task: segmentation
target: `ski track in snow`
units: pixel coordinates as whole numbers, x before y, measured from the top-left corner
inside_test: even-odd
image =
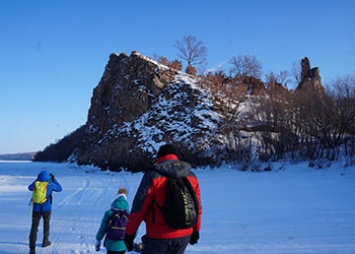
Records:
[[[126,177],[127,173],[118,174],[114,173],[104,173],[100,172],[96,174],[97,170],[83,172],[79,172],[79,176],[71,176],[73,173],[65,169],[61,174],[65,175],[65,170],[70,176],[67,181],[66,176],[62,177],[55,174],[63,187],[63,191],[59,193],[53,193],[53,208],[51,218],[51,225],[50,236],[51,246],[44,248],[40,246],[43,230],[41,221],[37,236],[37,244],[36,253],[69,253],[73,254],[92,253],[96,253],[94,245],[95,241],[95,236],[99,227],[102,217],[105,211],[110,208],[110,204],[116,195],[117,189],[121,186],[128,187]],[[19,251],[13,253],[28,253],[28,246],[29,240],[27,235],[22,241],[23,243]],[[39,172],[36,172],[31,180],[28,181],[28,185],[32,180],[33,182],[35,175]],[[66,251],[70,245],[70,252]],[[112,175],[112,177],[108,177],[104,175]]]
[[[262,173],[244,172],[223,168],[216,170],[199,170],[195,171],[200,181],[203,210],[201,237],[198,244],[187,248],[186,254],[238,253],[245,254],[355,254],[355,203],[353,199],[355,192],[355,168],[345,169],[341,168],[318,170],[301,167],[275,172]],[[131,205],[142,174],[104,172],[92,167],[80,167],[70,164],[34,163],[8,163],[0,162],[0,244],[0,254],[28,253],[28,236],[31,224],[29,201],[31,194],[26,187],[33,181],[40,170],[45,169],[55,174],[64,189],[61,193],[53,193],[53,206],[50,235],[51,246],[44,248],[40,247],[42,236],[42,220],[37,235],[37,254],[74,254],[107,253],[103,247],[99,253],[94,250],[95,237],[105,211],[109,209],[119,187],[125,187],[129,190],[128,201]],[[142,223],[135,241],[139,242],[141,236],[146,232]]]

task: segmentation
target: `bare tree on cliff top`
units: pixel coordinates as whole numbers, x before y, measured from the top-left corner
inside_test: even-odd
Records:
[[[235,74],[237,76],[244,77],[249,76],[257,78],[261,78],[261,73],[262,65],[256,58],[255,56],[245,55],[243,56],[239,55],[233,57],[229,59],[228,63],[232,65],[231,74]]]
[[[194,36],[190,35],[183,37],[182,41],[176,41],[174,47],[178,49],[178,57],[185,61],[187,61],[187,66],[199,65],[203,65],[207,60],[207,48],[205,47],[203,42],[199,40]]]

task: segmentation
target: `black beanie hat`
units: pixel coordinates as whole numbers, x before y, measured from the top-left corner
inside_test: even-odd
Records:
[[[157,158],[159,158],[163,156],[168,154],[172,154],[177,155],[177,150],[175,146],[171,144],[168,144],[161,146],[159,149],[157,156]]]

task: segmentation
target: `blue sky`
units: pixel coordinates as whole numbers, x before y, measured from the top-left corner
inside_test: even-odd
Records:
[[[217,68],[229,70],[228,59],[234,56],[249,54],[256,57],[263,67],[263,75],[271,70],[277,73],[283,70],[291,70],[292,64],[307,56],[310,60],[312,67],[319,67],[323,82],[326,86],[340,76],[355,74],[355,1],[349,0],[328,1],[318,0],[252,0],[248,1],[228,0],[211,1],[199,0],[180,1],[90,0],[1,0],[0,5],[0,95],[0,154],[43,150],[48,145],[53,143],[85,124],[93,89],[97,86],[111,53],[124,53],[129,54],[134,50],[153,58],[154,54],[162,55],[171,60],[177,59],[177,50],[172,46],[185,35],[193,35],[203,42],[208,50],[208,69]]]

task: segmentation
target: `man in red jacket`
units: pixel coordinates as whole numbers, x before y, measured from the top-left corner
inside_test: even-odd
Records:
[[[157,160],[154,164],[156,170],[147,170],[144,174],[134,199],[126,230],[125,240],[126,246],[129,251],[133,249],[133,242],[136,232],[143,220],[146,226],[146,235],[142,237],[143,246],[142,254],[183,254],[188,244],[196,244],[199,238],[199,232],[201,225],[201,218],[202,210],[200,198],[200,192],[198,180],[192,171],[189,163],[178,160],[176,149],[173,145],[168,144],[160,147],[157,156]],[[180,177],[187,177],[197,197],[199,210],[197,223],[193,227],[185,229],[175,229],[168,226],[164,220],[161,210],[157,207],[157,203],[162,206],[165,200],[165,190],[167,178],[165,175]]]

